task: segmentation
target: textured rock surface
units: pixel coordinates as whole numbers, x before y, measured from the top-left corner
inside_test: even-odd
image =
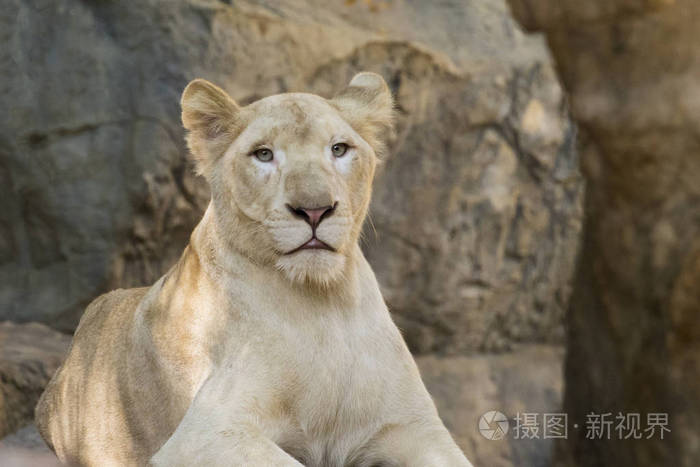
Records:
[[[68,349],[70,337],[52,330],[44,325],[37,323],[33,323],[20,325],[8,322],[0,322],[0,438],[14,431],[33,420],[34,407],[49,380],[62,361],[64,355]]]
[[[447,426],[474,466],[495,467],[525,466],[530,467],[546,467],[551,466],[553,439],[544,439],[541,425],[538,439],[516,439],[514,418],[519,414],[528,413],[538,414],[538,424],[542,424],[543,413],[560,413],[562,390],[562,364],[564,355],[563,348],[536,345],[519,347],[516,351],[503,354],[447,357],[424,356],[417,359],[424,380],[435,401],[441,416]],[[478,422],[481,415],[494,409],[506,415],[511,427],[503,440],[491,440],[481,435],[478,429]]]
[[[700,3],[693,0],[599,0],[586,2],[534,0],[511,0],[514,12],[527,27],[545,32],[565,86],[571,94],[572,111],[582,131],[582,163],[588,184],[585,206],[587,216],[580,264],[570,311],[565,406],[570,415],[584,421],[587,412],[668,412],[670,431],[662,441],[658,435],[649,440],[621,441],[587,441],[582,433],[561,446],[561,464],[584,466],[614,465],[619,466],[698,465],[700,450],[700,320],[700,171]]]
[[[365,247],[390,305],[414,350],[449,352],[504,349],[519,341],[562,341],[561,321],[577,245],[582,189],[565,105],[542,40],[525,36],[513,22],[503,1],[425,2],[415,1],[326,3],[288,0],[282,2],[144,1],[135,9],[117,2],[40,1],[2,0],[0,12],[0,101],[5,110],[0,117],[0,232],[0,318],[18,320],[40,320],[68,331],[74,327],[88,301],[107,289],[151,283],[176,259],[206,204],[207,188],[193,176],[186,158],[178,106],[179,94],[189,79],[202,76],[220,84],[242,103],[280,91],[305,90],[330,95],[346,83],[354,72],[365,69],[383,73],[396,93],[400,115],[396,140],[377,187]]]
[[[68,331],[74,327],[86,304],[104,290],[150,283],[163,273],[180,253],[208,198],[206,186],[192,174],[186,157],[178,105],[180,92],[190,79],[202,76],[221,85],[243,104],[276,92],[302,90],[332,95],[358,70],[382,72],[396,94],[399,114],[397,135],[379,178],[364,246],[390,305],[412,348],[420,352],[460,353],[511,348],[521,342],[562,340],[561,321],[580,227],[582,188],[566,105],[542,40],[521,33],[501,0],[337,2],[332,8],[326,1],[143,1],[137,9],[115,2],[0,0],[0,102],[6,111],[0,114],[0,257],[0,319],[40,320]],[[552,347],[529,348],[517,353],[439,358],[427,355],[418,361],[444,418],[476,465],[547,465],[549,444],[488,441],[476,432],[477,416],[495,408],[509,413],[553,409],[559,404],[561,352]],[[51,459],[19,435],[3,440],[17,461]],[[4,412],[31,413],[35,398],[14,401]]]

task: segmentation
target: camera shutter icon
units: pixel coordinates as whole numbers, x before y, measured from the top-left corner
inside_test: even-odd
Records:
[[[490,411],[483,414],[480,418],[478,424],[479,431],[484,438],[491,440],[502,440],[506,435],[509,428],[509,422],[506,416],[502,413],[498,411]]]

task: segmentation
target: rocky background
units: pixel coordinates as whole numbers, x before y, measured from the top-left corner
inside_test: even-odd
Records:
[[[583,3],[571,0],[510,0],[515,14],[526,28],[545,32],[562,80],[570,94],[571,110],[581,129],[581,159],[587,182],[585,206],[586,216],[581,254],[568,320],[565,411],[581,420],[589,412],[668,412],[671,431],[663,438],[619,442],[587,440],[581,432],[558,447],[558,464],[569,466],[649,466],[670,465],[687,467],[700,465],[700,248],[700,16],[700,2],[692,0],[594,0]]]
[[[212,1],[142,2],[138,8],[112,1],[3,1],[8,4],[0,18],[3,107],[0,177],[4,209],[0,213],[3,244],[0,254],[0,317],[20,321],[38,320],[63,331],[73,331],[87,303],[108,289],[153,283],[179,256],[208,201],[207,187],[188,164],[179,115],[179,95],[189,80],[201,76],[221,85],[241,104],[281,91],[308,91],[331,97],[359,70],[379,71],[392,86],[400,116],[392,153],[378,179],[364,247],[377,272],[386,297],[415,351],[455,354],[486,350],[505,350],[520,342],[562,342],[561,321],[580,229],[582,185],[564,99],[542,40],[521,33],[502,2],[476,1],[428,5],[424,2],[339,3],[330,9],[325,1],[225,2]]]
[[[382,73],[396,96],[399,118],[392,150],[378,177],[363,245],[395,318],[414,353],[446,423],[475,466],[618,465],[689,465],[700,456],[698,401],[698,296],[693,286],[700,276],[698,118],[700,102],[693,76],[699,76],[698,7],[690,0],[626,0],[604,1],[509,0],[514,16],[525,28],[546,34],[524,34],[504,0],[223,1],[195,0],[127,2],[62,0],[0,1],[0,200],[0,320],[33,324],[5,324],[0,330],[0,437],[27,424],[30,408],[63,351],[66,336],[49,330],[72,332],[86,304],[105,290],[153,283],[176,260],[208,201],[207,186],[191,172],[179,119],[178,97],[189,79],[204,77],[220,85],[242,104],[279,91],[309,91],[330,97],[361,69]],[[565,408],[571,418],[584,419],[588,411],[673,411],[671,440],[612,444],[582,439],[583,430],[558,445],[554,460],[551,440],[486,440],[477,431],[478,416],[491,409],[507,413],[561,411],[563,344],[568,343]],[[5,449],[39,449],[30,426],[4,440]],[[578,169],[577,139],[588,184],[584,202],[584,181]],[[581,260],[573,281],[585,209]],[[43,351],[18,342],[52,342]],[[579,136],[569,116],[569,105],[582,130]],[[556,74],[570,93],[570,104]]]

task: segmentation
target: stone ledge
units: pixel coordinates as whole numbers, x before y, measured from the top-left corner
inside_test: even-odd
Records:
[[[34,408],[47,383],[61,363],[68,349],[71,337],[53,330],[45,325],[37,323],[19,324],[7,321],[0,323],[0,437],[12,433],[33,420]]]
[[[500,411],[510,419],[518,413],[531,412],[540,414],[561,412],[564,348],[559,346],[529,345],[504,354],[484,354],[471,356],[441,357],[431,355],[416,357],[424,382],[434,399],[443,420],[457,442],[475,466],[504,467],[520,466],[543,467],[551,465],[553,444],[551,439],[515,440],[510,432],[504,440],[490,440],[483,437],[478,430],[478,420],[481,415],[492,410]]]

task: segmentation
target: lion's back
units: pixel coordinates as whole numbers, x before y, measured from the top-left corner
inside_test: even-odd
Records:
[[[109,383],[119,376],[119,366],[126,363],[113,357],[124,353],[114,351],[128,342],[125,335],[130,328],[135,310],[149,288],[118,289],[102,295],[88,305],[76,331],[66,360],[53,377],[41,397],[35,411],[36,424],[40,433],[49,446],[65,461],[82,462],[72,457],[78,450],[78,444],[82,444],[86,434],[79,432],[77,427],[86,426],[84,418],[95,418],[110,411],[110,401],[114,402],[118,395],[112,393]],[[90,387],[88,382],[98,380],[108,383],[100,388]],[[89,426],[109,428],[97,420]],[[94,406],[101,397],[105,403],[103,407]]]

